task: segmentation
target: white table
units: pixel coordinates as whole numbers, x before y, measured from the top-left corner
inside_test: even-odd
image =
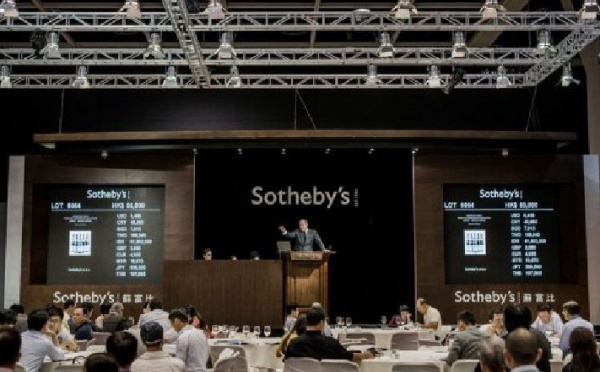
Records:
[[[420,329],[405,330],[401,329],[359,329],[351,327],[353,328],[339,330],[339,329],[332,330],[334,338],[339,338],[339,333],[350,333],[348,334],[360,332],[372,333],[375,338],[375,345],[380,348],[391,349],[391,343],[392,335],[396,333],[407,332],[413,332],[417,331],[419,334],[419,340],[435,340],[435,335],[433,331],[434,330]]]
[[[405,363],[415,363],[430,362],[436,365],[440,370],[440,372],[444,372],[448,370],[445,360],[448,355],[447,347],[424,347],[417,351],[406,351],[402,350],[392,354],[387,354],[384,356],[373,359],[363,360],[360,367],[361,372],[391,372],[394,365]]]

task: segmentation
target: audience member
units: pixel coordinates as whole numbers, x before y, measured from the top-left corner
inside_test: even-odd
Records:
[[[109,336],[106,342],[106,352],[114,357],[119,367],[119,372],[130,372],[132,364],[136,358],[137,355],[138,341],[135,336],[130,333],[123,331],[119,331]]]
[[[58,340],[59,346],[69,351],[75,351],[79,348],[73,336],[69,332],[63,325],[63,310],[57,307],[50,307],[46,310],[48,313],[48,322],[46,326],[46,330],[55,334]]]
[[[164,332],[166,332],[172,328],[171,323],[169,320],[169,313],[163,310],[162,303],[157,299],[152,299],[149,303],[149,307],[150,311],[141,315],[139,322],[140,326],[149,321],[153,321],[158,322],[161,326]]]
[[[173,330],[177,331],[176,350],[176,357],[185,362],[187,372],[205,372],[209,353],[209,345],[204,333],[188,323],[188,318],[186,313],[180,309],[174,309],[169,315]]]
[[[49,357],[52,361],[56,361],[64,359],[64,355],[58,347],[58,340],[56,334],[44,330],[48,320],[48,313],[44,310],[33,310],[28,317],[28,330],[22,333],[21,357],[20,361],[26,372],[32,372],[39,371],[46,357]]]
[[[25,332],[28,328],[27,319],[27,315],[24,308],[22,304],[19,304],[15,303],[10,306],[10,310],[13,310],[17,315],[16,321],[14,326],[17,331],[21,332]]]
[[[505,343],[503,339],[497,336],[493,335],[490,337],[483,339],[480,345],[479,359],[482,371],[485,372],[506,372],[506,366],[503,353],[504,353]]]
[[[307,327],[306,332],[290,341],[287,348],[285,356],[286,359],[304,357],[320,360],[325,359],[343,359],[353,361],[359,363],[364,359],[369,359],[374,356],[369,352],[357,353],[353,353],[344,348],[337,339],[331,337],[327,337],[322,334],[325,321],[325,315],[322,309],[318,308],[310,308],[307,313]]]
[[[71,318],[73,315],[75,307],[75,301],[71,299],[68,299],[64,302],[63,307],[63,327],[64,327],[69,330],[70,335],[75,333],[75,326]]]
[[[584,327],[588,329],[593,333],[594,329],[593,325],[588,321],[584,319],[580,316],[580,307],[578,303],[574,301],[569,301],[563,304],[563,310],[562,312],[563,316],[567,322],[563,326],[559,344],[560,349],[563,351],[563,357],[570,353],[570,349],[569,342],[571,333],[575,328],[580,327]]]
[[[115,359],[112,355],[105,353],[95,353],[88,356],[84,362],[83,371],[86,372],[119,372],[119,367]]]
[[[488,336],[495,335],[501,337],[505,337],[507,334],[506,328],[504,322],[504,311],[502,307],[497,307],[492,309],[489,315],[488,319],[489,323],[485,325],[482,325],[479,329],[484,335]]]
[[[504,320],[506,329],[509,333],[520,328],[529,329],[532,322],[532,317],[530,309],[522,303],[513,303],[506,306],[504,312]],[[531,331],[538,341],[537,347],[542,350],[541,356],[537,362],[537,369],[543,372],[550,372],[551,346],[546,336],[536,329],[531,329]]]
[[[13,329],[15,325],[17,320],[17,315],[13,310],[7,309],[5,309],[0,311],[0,326],[4,326],[13,327]]]
[[[420,325],[420,328],[425,329],[430,329],[434,331],[436,339],[440,340],[441,334],[442,320],[440,312],[435,308],[428,304],[428,302],[423,298],[418,298],[416,302],[416,310],[423,315],[423,324]]]
[[[131,372],[185,372],[186,368],[185,363],[179,359],[173,357],[166,352],[162,350],[164,330],[158,322],[150,321],[140,327],[140,335],[147,351],[134,360],[131,366]]]
[[[457,359],[478,359],[479,355],[480,343],[483,337],[483,336],[479,329],[475,326],[476,322],[474,314],[468,311],[461,311],[457,317],[457,331],[454,337],[454,341],[450,347],[446,363],[451,366]]]
[[[287,332],[281,339],[277,348],[276,353],[276,357],[281,357],[285,355],[288,345],[290,341],[306,332],[307,322],[306,316],[302,315],[297,318],[291,331]]]
[[[103,322],[103,332],[115,333],[120,322],[123,323],[123,322],[132,323],[129,319],[123,316],[124,308],[123,304],[120,302],[115,302],[111,304],[111,306],[108,315],[104,317]],[[127,328],[128,328],[134,324],[128,324]]]
[[[536,361],[541,357],[542,351],[538,346],[539,343],[535,334],[527,328],[521,327],[510,332],[506,338],[506,343],[504,353],[504,358],[507,366],[511,371],[524,372],[534,372],[539,371],[536,365]]]
[[[403,326],[410,325],[412,322],[411,318],[412,316],[410,309],[407,305],[401,305],[399,308],[399,313],[392,316],[388,324],[388,325],[393,326]]]
[[[3,326],[0,329],[0,372],[4,372],[15,371],[16,365],[20,358],[21,340],[21,335],[14,327]]]
[[[559,314],[552,309],[550,304],[546,303],[547,304],[539,304],[537,307],[537,318],[533,323],[531,327],[538,330],[547,335],[559,336],[562,334],[563,322]]]
[[[287,332],[291,331],[297,318],[299,314],[299,307],[297,303],[291,303],[286,306],[286,317],[284,323],[284,331]]]
[[[88,307],[79,306],[75,308],[74,313],[71,319],[75,327],[75,340],[90,340],[93,338],[92,331],[93,333],[93,328],[87,312],[88,312]]]
[[[203,256],[202,254],[203,260],[212,260],[213,256],[212,249],[210,248],[207,248],[203,249]]]
[[[563,367],[563,372],[596,372],[600,371],[600,358],[598,354],[596,340],[593,333],[588,328],[582,327],[576,327],[571,333],[569,340],[569,345],[572,355],[571,361]]]
[[[95,326],[96,326],[98,330],[103,331],[104,323],[103,323],[105,318],[109,315],[112,304],[107,302],[104,302],[100,304],[100,314],[95,320]]]
[[[329,326],[329,321],[327,315],[326,315],[324,323],[323,332],[324,335],[330,337],[334,336],[333,335],[331,328],[330,324]],[[316,308],[323,309],[322,304],[319,302],[313,302],[311,306],[311,308]]]

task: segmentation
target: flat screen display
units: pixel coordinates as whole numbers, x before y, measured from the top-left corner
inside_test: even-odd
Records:
[[[96,185],[89,186],[73,185],[50,185],[47,190],[49,203],[46,207],[48,211],[48,241],[47,284],[161,284],[163,267],[163,242],[165,191],[163,186],[142,186]]]
[[[558,216],[558,186],[550,184],[445,184],[443,193],[444,236],[446,284],[532,283],[560,283]]]

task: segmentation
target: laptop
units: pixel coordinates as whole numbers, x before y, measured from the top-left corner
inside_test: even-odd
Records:
[[[290,252],[291,250],[291,242],[286,240],[286,241],[276,241],[278,253],[280,254],[284,252]]]

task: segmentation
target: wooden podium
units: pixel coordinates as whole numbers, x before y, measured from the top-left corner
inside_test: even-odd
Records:
[[[285,253],[282,257],[285,262],[285,291],[284,295],[285,305],[292,303],[297,303],[301,310],[309,309],[313,302],[320,302],[326,314],[328,310],[328,262],[329,256],[334,252],[312,251],[290,251]]]

